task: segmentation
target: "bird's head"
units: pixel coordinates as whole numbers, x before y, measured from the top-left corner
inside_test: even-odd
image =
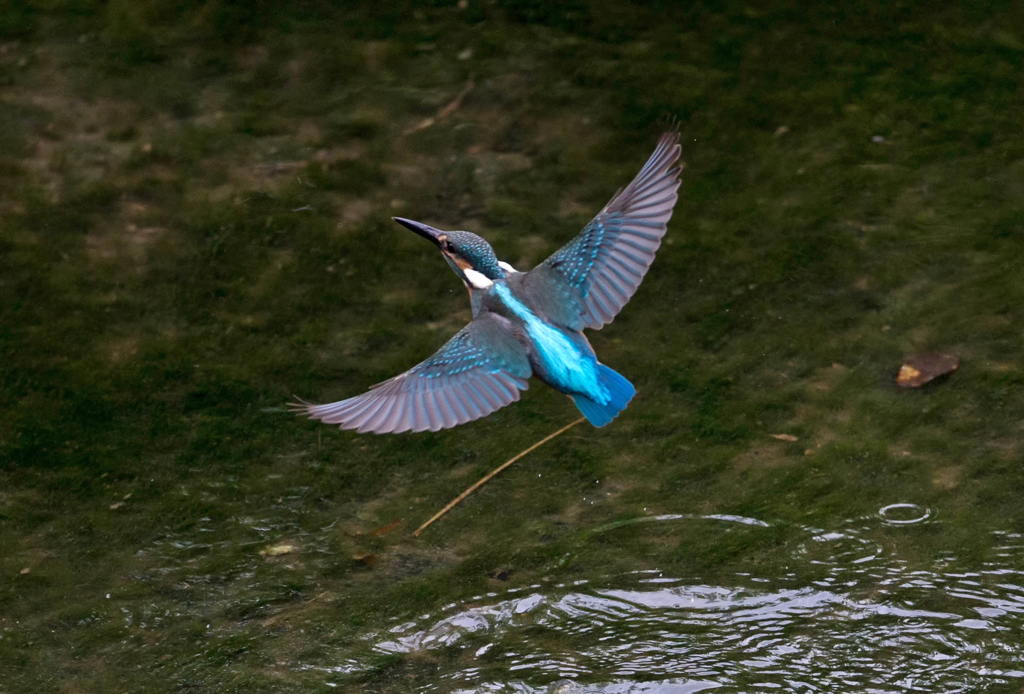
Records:
[[[515,271],[511,266],[498,260],[491,246],[481,237],[473,233],[465,231],[444,231],[422,223],[403,218],[395,217],[395,221],[429,240],[439,248],[452,269],[465,283],[470,290],[487,288],[496,280],[505,278],[510,273]]]

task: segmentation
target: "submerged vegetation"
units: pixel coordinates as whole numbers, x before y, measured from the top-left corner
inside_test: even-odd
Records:
[[[378,656],[375,668],[350,674],[340,665],[366,632],[492,590],[658,569],[676,577],[774,576],[790,569],[796,527],[830,527],[901,501],[930,509],[934,524],[881,528],[879,541],[912,567],[951,553],[967,564],[991,551],[994,531],[1024,532],[1024,358],[1024,120],[1024,9],[1018,4],[704,4],[591,2],[327,3],[14,0],[0,18],[0,691],[304,691],[329,681],[355,691],[422,686],[458,656]],[[571,404],[543,387],[486,419],[441,433],[364,437],[292,418],[283,405],[294,395],[327,401],[355,394],[427,357],[469,318],[465,294],[431,246],[390,221],[393,214],[482,233],[516,268],[531,267],[571,237],[636,172],[671,117],[678,117],[686,170],[667,240],[639,292],[613,324],[590,336],[600,357],[636,384],[639,396],[613,425],[597,431],[578,427],[512,468],[418,538],[410,531],[481,474],[577,416]],[[771,523],[757,533],[669,529],[633,520],[661,514],[733,514]],[[954,353],[959,371],[916,391],[899,391],[893,380],[907,355]]]

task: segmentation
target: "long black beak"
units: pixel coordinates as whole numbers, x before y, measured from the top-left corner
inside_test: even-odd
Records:
[[[428,225],[404,218],[397,217],[393,217],[393,220],[405,227],[413,231],[419,235],[431,241],[440,248],[440,237],[444,232]]]

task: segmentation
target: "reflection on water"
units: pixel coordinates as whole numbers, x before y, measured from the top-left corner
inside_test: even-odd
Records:
[[[792,571],[777,579],[738,574],[728,585],[711,585],[645,571],[620,577],[599,588],[591,584],[535,585],[498,594],[482,595],[367,637],[377,653],[405,654],[443,652],[447,655],[435,681],[419,691],[556,692],[670,692],[779,690],[797,692],[968,692],[1003,684],[1024,687],[1024,581],[1019,566],[1023,544],[1019,534],[999,533],[994,552],[969,571],[951,569],[953,557],[927,570],[909,567],[866,536],[881,524],[927,522],[928,509],[900,504],[882,508],[876,516],[853,520],[840,530],[808,529],[791,549]],[[354,660],[326,669],[334,673],[357,672],[363,667]],[[764,525],[752,519],[716,516],[719,521]],[[659,520],[686,520],[694,517],[664,516]]]
[[[884,507],[879,510],[878,514],[887,524],[894,525],[906,525],[919,523],[928,520],[931,514],[930,510],[919,506],[915,504],[905,503],[895,503]]]

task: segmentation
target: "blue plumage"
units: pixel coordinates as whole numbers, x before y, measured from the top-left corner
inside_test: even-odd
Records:
[[[625,377],[603,364],[598,365],[601,384],[609,396],[606,402],[600,403],[584,395],[572,395],[574,402],[590,423],[597,427],[601,427],[611,422],[618,414],[631,400],[635,394],[635,388]]]
[[[324,405],[296,404],[297,409],[315,419],[364,432],[436,431],[482,417],[517,400],[531,375],[571,397],[593,426],[606,426],[626,407],[636,393],[631,382],[598,361],[582,329],[598,329],[612,320],[637,290],[659,247],[676,202],[680,168],[675,166],[680,150],[677,133],[665,133],[640,173],[572,240],[531,271],[522,273],[499,261],[489,243],[472,232],[440,230],[412,220],[395,218],[399,223],[433,242],[470,292],[474,319],[434,355],[403,374],[377,385],[363,395]]]
[[[518,320],[528,339],[528,352],[532,355],[531,364],[536,374],[551,386],[562,392],[583,394],[590,398],[605,403],[609,396],[601,384],[597,362],[592,350],[575,342],[570,335],[540,318],[517,298],[506,283],[496,283],[493,291],[498,301],[492,305],[496,311],[506,310]]]

